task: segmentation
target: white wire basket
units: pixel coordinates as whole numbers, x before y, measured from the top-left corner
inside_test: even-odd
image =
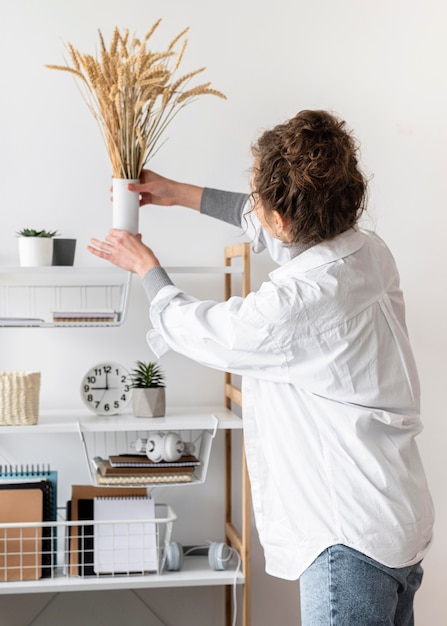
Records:
[[[171,506],[164,504],[155,504],[155,516],[150,519],[136,519],[84,520],[76,521],[0,523],[0,582],[63,578],[72,576],[83,577],[137,576],[142,575],[159,574],[163,572],[166,549],[171,539],[173,523],[177,518]]]
[[[115,455],[135,454],[135,442],[149,438],[152,430],[138,430],[91,432],[85,430],[79,425],[81,439],[92,484],[103,487],[115,487],[144,486],[148,488],[159,486],[167,487],[171,486],[200,484],[205,481],[208,469],[212,445],[217,429],[217,421],[214,417],[209,428],[204,428],[200,430],[176,429],[176,432],[188,448],[192,449],[197,462],[193,467],[188,467],[185,459],[181,458],[168,470],[162,467],[163,463],[154,464],[154,471],[143,476],[127,475],[119,475],[102,476],[98,466],[102,463],[107,462]],[[160,432],[171,430],[164,428]]]

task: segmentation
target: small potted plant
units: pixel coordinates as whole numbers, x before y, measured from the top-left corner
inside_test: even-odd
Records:
[[[24,228],[17,232],[19,238],[19,258],[21,266],[48,266],[52,265],[53,251],[53,238],[57,235],[57,231],[39,230],[28,228]]]
[[[137,361],[135,367],[131,370],[129,375],[130,381],[130,386],[133,390],[132,397],[133,412],[136,417],[164,417],[166,408],[165,391],[165,376],[161,367],[158,363],[150,362]]]

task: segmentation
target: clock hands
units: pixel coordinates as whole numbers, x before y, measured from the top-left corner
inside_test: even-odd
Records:
[[[107,391],[109,389],[118,389],[118,387],[110,387],[108,384],[107,387],[90,387],[90,389],[97,389],[95,390],[101,389],[105,391]]]
[[[108,369],[106,367],[104,371],[105,375],[105,387],[91,387],[92,390],[104,390],[106,391],[110,389],[117,389],[117,387],[110,387],[108,379],[109,373]]]

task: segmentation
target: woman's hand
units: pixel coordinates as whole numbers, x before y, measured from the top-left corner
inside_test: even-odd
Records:
[[[141,234],[133,235],[123,230],[115,229],[111,229],[103,242],[94,238],[91,239],[91,245],[87,246],[88,251],[98,257],[106,260],[122,269],[136,273],[142,278],[146,274],[148,270],[160,265],[158,260],[151,249],[142,243]]]
[[[140,183],[128,183],[128,189],[141,195],[140,205],[152,204],[163,206],[172,206],[177,205],[199,210],[203,189],[200,187],[179,182],[163,177],[149,170],[143,170],[140,179]]]

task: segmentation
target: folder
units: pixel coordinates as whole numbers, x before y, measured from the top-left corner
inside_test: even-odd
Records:
[[[89,524],[78,527],[79,537],[78,543],[79,547],[79,576],[87,576],[96,575],[93,567],[94,557],[94,526],[91,521],[94,519],[94,503],[93,499],[78,499],[78,519],[90,521]]]

